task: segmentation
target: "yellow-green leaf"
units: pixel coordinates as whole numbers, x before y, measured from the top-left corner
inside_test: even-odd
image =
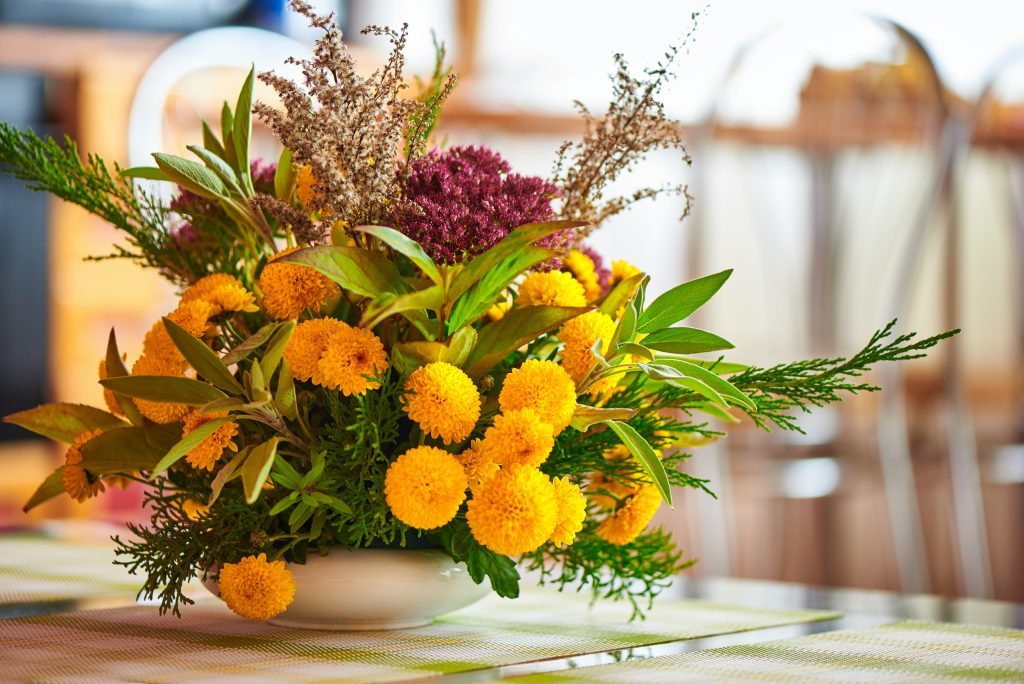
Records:
[[[477,342],[466,361],[466,372],[470,377],[477,378],[481,377],[511,353],[540,336],[556,328],[566,321],[590,310],[586,307],[531,306],[519,308],[514,308],[499,320],[479,328]]]
[[[103,386],[117,393],[127,396],[156,402],[171,403],[178,403],[193,406],[202,406],[212,401],[224,398],[228,396],[211,385],[191,378],[167,376],[127,376],[129,377],[110,378],[99,381]]]
[[[56,469],[42,482],[28,501],[23,507],[23,511],[27,512],[33,508],[65,492],[63,477],[63,466]]]
[[[214,351],[201,341],[167,317],[163,317],[163,322],[166,330],[172,341],[192,367],[203,378],[214,385],[236,396],[242,395],[245,391]]]
[[[615,420],[609,420],[605,422],[619,437],[654,483],[666,504],[672,507],[672,493],[666,470],[657,453],[645,439],[629,424]]]
[[[251,504],[258,499],[264,483],[269,475],[275,459],[279,438],[274,437],[253,448],[251,454],[246,460],[241,470],[243,485],[247,502]]]
[[[55,403],[41,406],[12,414],[4,418],[4,422],[12,423],[38,434],[60,442],[70,443],[81,433],[95,429],[106,430],[127,427],[127,423],[112,414],[92,406],[67,403]]]
[[[206,421],[184,436],[167,452],[153,468],[149,479],[153,480],[161,473],[186,455],[201,442],[216,431],[220,427],[232,419],[223,417]]]

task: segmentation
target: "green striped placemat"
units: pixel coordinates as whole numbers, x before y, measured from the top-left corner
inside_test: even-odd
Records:
[[[1024,631],[1004,628],[914,621],[904,621],[880,626],[823,633],[791,639],[721,648],[669,656],[511,678],[516,684],[548,684],[578,682],[668,684],[691,682],[933,682],[942,681],[971,682],[1024,682]]]
[[[691,600],[666,600],[659,603],[646,621],[628,623],[628,610],[620,604],[600,603],[591,611],[585,596],[529,588],[514,602],[490,596],[476,605],[443,618],[429,627],[385,632],[321,632],[283,628],[237,618],[217,602],[187,607],[181,619],[158,615],[154,607],[140,606],[0,621],[0,671],[4,679],[41,681],[74,680],[165,682],[170,681],[331,681],[376,682],[397,681],[674,641],[838,617],[831,612],[748,609]]]

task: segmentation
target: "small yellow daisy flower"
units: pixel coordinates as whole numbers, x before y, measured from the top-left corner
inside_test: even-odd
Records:
[[[606,354],[615,331],[616,325],[609,315],[596,311],[590,311],[574,318],[564,324],[559,330],[557,336],[565,345],[560,353],[562,365],[578,385],[592,369],[596,360],[592,349],[599,339],[602,341],[602,354]]]
[[[263,267],[258,280],[258,286],[263,296],[262,305],[268,314],[274,319],[294,319],[307,309],[316,310],[341,293],[338,285],[312,268],[292,263],[279,263],[275,260],[295,251],[299,248],[291,248],[281,252]]]
[[[387,356],[380,339],[370,331],[346,326],[333,335],[328,341],[327,348],[321,356],[312,379],[314,383],[326,387],[338,389],[346,396],[361,395],[371,389],[380,388],[380,382],[368,378],[380,377],[389,367]]]
[[[473,536],[479,543],[497,553],[508,555],[517,555],[533,551],[547,541],[554,531],[558,520],[558,506],[555,496],[555,489],[548,477],[535,468],[523,466],[514,466],[502,469],[498,474],[477,488],[469,502],[466,517]]]
[[[294,601],[295,583],[292,574],[281,560],[268,562],[264,552],[256,556],[247,556],[237,563],[226,563],[221,567],[218,580],[220,596],[231,610],[242,617],[258,620],[266,620],[274,617],[284,611]]]
[[[551,542],[560,545],[569,545],[574,542],[576,534],[582,530],[584,520],[586,516],[586,500],[578,486],[574,484],[565,477],[557,477],[552,479],[558,511],[555,529],[550,538]]]
[[[482,453],[480,448],[481,440],[473,440],[470,447],[456,457],[466,473],[468,484],[471,491],[475,491],[475,489],[498,473],[499,469],[499,464],[489,459]]]
[[[612,286],[635,275],[642,273],[640,269],[624,260],[613,260],[611,266],[611,274],[609,280],[609,286]]]
[[[329,317],[312,319],[302,322],[296,327],[284,353],[294,378],[303,381],[309,381],[313,376],[318,374],[318,366],[331,338],[337,333],[351,329],[345,322]]]
[[[653,518],[661,504],[661,497],[654,484],[646,484],[640,486],[621,503],[617,509],[598,526],[598,535],[603,539],[617,545],[628,544],[641,534]]]
[[[480,395],[474,383],[462,370],[451,364],[443,362],[434,362],[420,367],[411,373],[405,384],[406,394],[402,397],[403,407],[410,418],[432,437],[442,439],[445,444],[462,441],[471,433],[480,416]]]
[[[218,273],[205,276],[192,285],[183,293],[181,301],[186,302],[198,300],[206,301],[214,306],[214,316],[224,311],[231,312],[254,312],[258,310],[254,295],[246,289],[238,279],[228,274]]]
[[[90,473],[81,466],[83,456],[80,449],[83,445],[101,434],[102,430],[97,429],[78,434],[68,448],[65,455],[65,464],[63,468],[63,482],[66,493],[73,499],[81,503],[105,490],[100,478]]]
[[[549,271],[547,272],[534,272],[527,275],[519,286],[516,304],[520,306],[543,305],[573,307],[584,307],[587,303],[585,291],[582,285],[573,278],[572,274],[562,271]]]
[[[563,368],[553,361],[530,359],[506,376],[499,398],[499,408],[506,413],[515,409],[530,408],[553,426],[555,436],[569,425],[576,408],[576,392],[573,380]]]
[[[478,448],[483,457],[502,466],[523,465],[538,467],[546,460],[554,446],[554,437],[553,428],[549,423],[542,421],[539,415],[530,408],[514,409],[494,417],[494,425],[488,428]]]
[[[226,449],[237,452],[238,447],[233,440],[239,429],[238,424],[233,421],[223,424],[189,451],[185,459],[193,468],[211,471]],[[214,418],[226,417],[226,413],[202,415],[198,410],[194,410],[186,416],[183,426],[183,437]]]
[[[453,455],[437,447],[419,446],[406,451],[389,467],[385,481],[385,499],[393,514],[405,524],[418,529],[432,529],[445,525],[454,518],[464,500],[467,487],[467,478],[462,466]]]
[[[600,298],[602,291],[594,261],[590,256],[578,250],[573,250],[563,259],[563,265],[583,287],[588,302],[592,302]]]

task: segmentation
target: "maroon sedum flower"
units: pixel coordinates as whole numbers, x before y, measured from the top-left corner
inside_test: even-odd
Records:
[[[510,173],[510,166],[499,154],[485,147],[452,147],[446,151],[434,150],[413,162],[403,188],[403,197],[396,205],[393,216],[397,228],[419,243],[436,262],[453,264],[489,249],[520,225],[553,219],[551,202],[558,192],[557,187],[539,177]],[[544,246],[565,246],[571,237],[563,232],[540,241]]]

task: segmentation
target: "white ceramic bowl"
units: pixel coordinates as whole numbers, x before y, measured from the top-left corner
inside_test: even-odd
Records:
[[[407,628],[429,624],[436,617],[470,605],[491,591],[488,583],[476,584],[470,577],[464,564],[455,562],[443,552],[435,550],[348,549],[336,548],[326,556],[310,555],[305,565],[287,564],[296,581],[295,599],[288,609],[268,622],[281,626],[327,630],[370,630]],[[204,583],[211,592],[218,596],[217,583],[211,580]]]

